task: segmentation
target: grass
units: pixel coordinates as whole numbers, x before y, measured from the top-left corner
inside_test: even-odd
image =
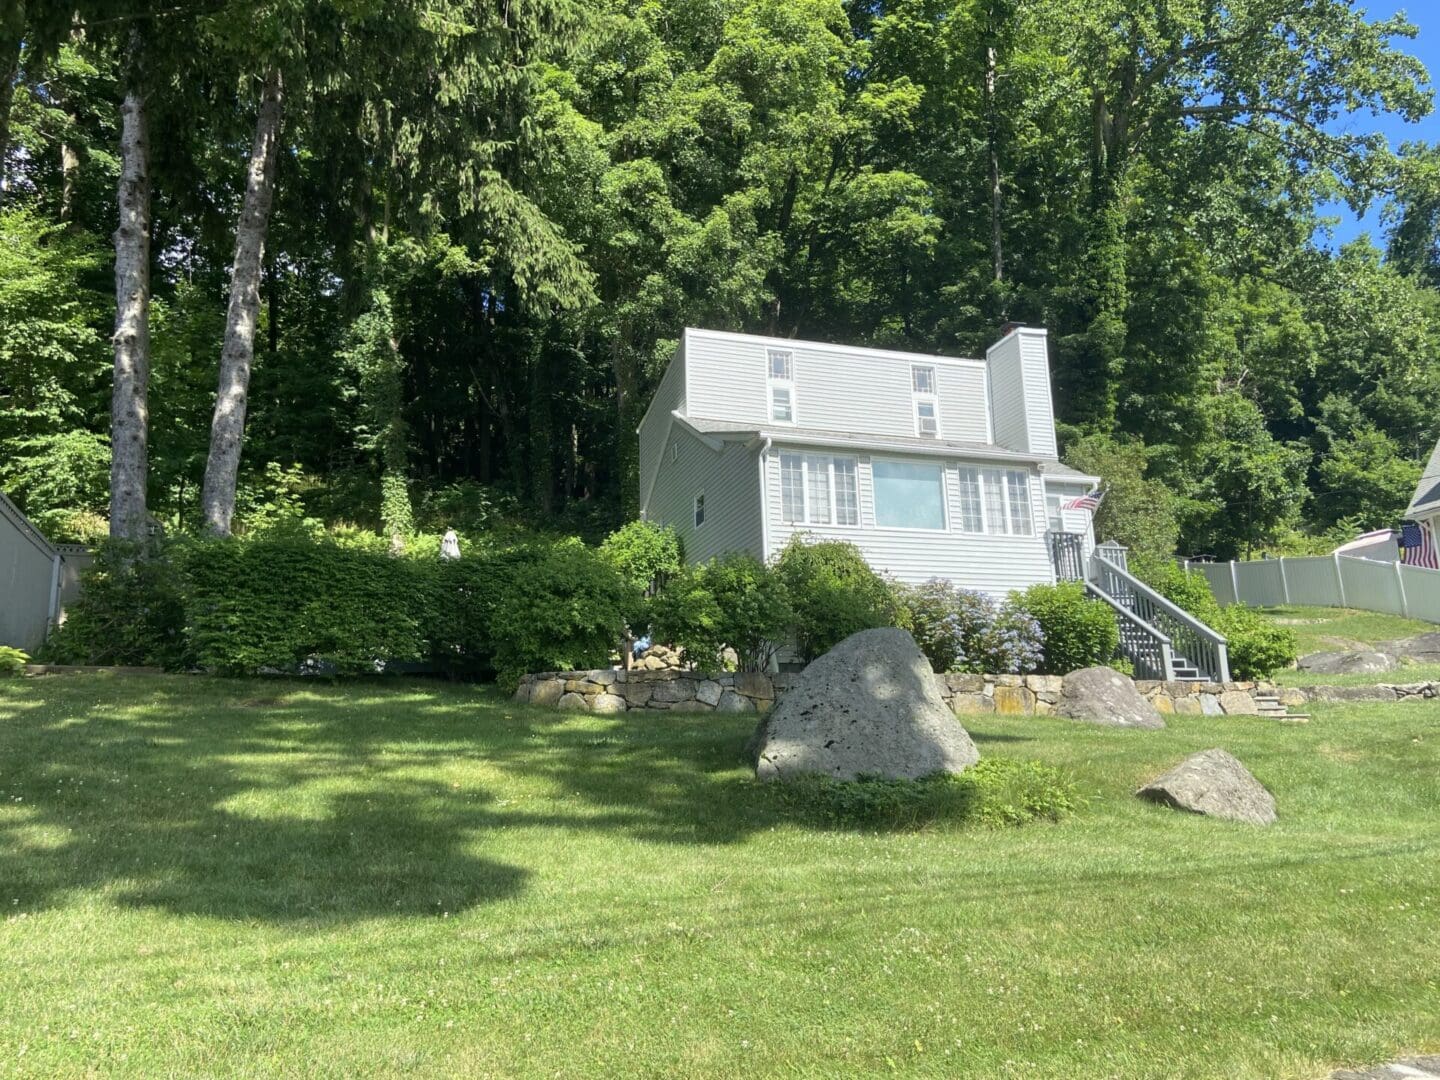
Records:
[[[1378,644],[1440,630],[1436,624],[1387,614],[1353,609],[1300,606],[1281,606],[1261,609],[1265,615],[1283,623],[1295,633],[1299,644],[1298,655],[1362,647],[1372,647]],[[1338,675],[1288,670],[1277,673],[1275,680],[1281,684],[1302,687],[1310,685],[1372,685],[1381,681],[1399,682],[1440,681],[1440,664],[1414,663],[1402,660],[1400,666],[1389,672],[1376,674]]]
[[[339,685],[156,678],[71,677],[0,684],[0,1075],[285,1076],[899,1075],[1012,1077],[1315,1077],[1336,1066],[1440,1048],[1440,703],[1316,705],[1310,725],[1295,728],[1242,717],[1173,717],[1165,732],[1101,729],[1050,718],[969,718],[982,755],[1040,760],[1064,769],[1086,797],[1084,810],[1061,825],[884,833],[808,828],[790,821],[740,763],[744,716],[589,717],[516,709],[489,690],[415,682]],[[1183,814],[1133,799],[1132,788],[1188,753],[1219,744],[1236,753],[1278,796],[1281,822],[1263,830]]]

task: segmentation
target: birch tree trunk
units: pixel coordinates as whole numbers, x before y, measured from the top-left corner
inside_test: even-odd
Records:
[[[10,119],[15,89],[15,83],[18,78],[22,43],[17,35],[12,41],[8,34],[0,33],[0,196],[8,190],[8,175],[4,167],[10,140]]]
[[[119,225],[114,235],[116,300],[111,436],[110,537],[139,543],[145,539],[147,523],[149,335],[148,319],[150,295],[150,209],[149,144],[145,97],[133,74],[121,107],[121,170],[117,195]]]
[[[234,510],[237,476],[241,455],[263,267],[265,239],[273,196],[275,167],[281,119],[283,90],[280,72],[272,69],[267,75],[260,102],[254,140],[248,166],[245,193],[237,231],[225,335],[220,362],[217,395],[201,502],[207,528],[215,536],[229,536]]]

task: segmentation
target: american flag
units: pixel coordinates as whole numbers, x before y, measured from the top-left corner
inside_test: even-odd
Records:
[[[1062,510],[1085,510],[1093,512],[1098,508],[1102,501],[1105,493],[1097,486],[1085,494],[1069,500],[1062,504]]]
[[[1440,559],[1430,523],[1403,522],[1401,528],[1401,534],[1399,540],[1400,560],[1405,564],[1435,569],[1440,569]]]

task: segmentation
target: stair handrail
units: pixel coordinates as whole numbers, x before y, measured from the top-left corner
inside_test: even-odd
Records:
[[[1086,590],[1112,607],[1120,618],[1151,639],[1160,654],[1156,671],[1137,670],[1136,675],[1143,678],[1147,676],[1158,680],[1167,680],[1171,678],[1173,647],[1172,639],[1160,629],[1152,625],[1092,581],[1085,581]],[[1152,662],[1139,654],[1128,657],[1133,661],[1144,665]],[[1124,634],[1121,634],[1121,645],[1125,645]]]
[[[1159,593],[1128,571],[1102,556],[1097,552],[1092,553],[1092,577],[1101,578],[1095,584],[1108,593],[1104,588],[1114,580],[1123,583],[1132,593],[1137,594],[1193,634],[1213,652],[1215,663],[1201,668],[1220,682],[1230,682],[1230,675],[1228,665],[1228,642],[1224,635],[1215,630]],[[1193,655],[1190,660],[1198,662],[1201,658]],[[1129,606],[1117,604],[1107,595],[1115,606]]]

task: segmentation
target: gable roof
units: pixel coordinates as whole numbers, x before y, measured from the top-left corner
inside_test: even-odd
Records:
[[[1436,444],[1405,514],[1409,517],[1434,511],[1440,511],[1440,442]]]

